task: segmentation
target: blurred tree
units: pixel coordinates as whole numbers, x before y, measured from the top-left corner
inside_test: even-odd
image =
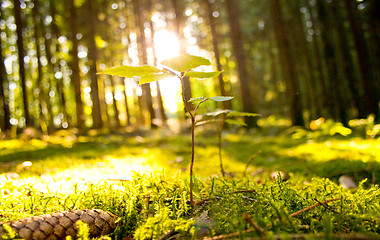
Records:
[[[40,43],[40,27],[41,27],[39,19],[40,14],[39,11],[39,0],[33,0],[33,7],[32,11],[33,15],[34,33],[36,51],[37,65],[37,75],[36,84],[39,103],[39,107],[38,118],[40,126],[43,132],[46,134],[49,126],[49,119],[51,118],[46,102],[45,98],[46,96],[43,85],[44,73],[42,68],[41,57],[42,57]]]
[[[299,126],[303,126],[304,122],[302,108],[302,103],[300,97],[298,81],[293,56],[290,52],[290,48],[287,36],[287,32],[285,28],[283,16],[281,10],[282,9],[279,0],[270,0],[270,7],[271,15],[273,22],[274,30],[278,46],[281,62],[282,75],[285,81],[286,85],[287,94],[290,101],[290,115],[293,125]]]
[[[147,48],[147,43],[145,35],[145,29],[144,25],[145,19],[143,19],[143,16],[145,16],[143,12],[143,5],[141,0],[134,0],[133,2],[135,14],[137,29],[138,29],[137,42],[139,46],[139,51],[138,49],[139,57],[139,64],[142,65],[147,65],[148,63]],[[150,126],[152,127],[156,127],[154,124],[155,115],[155,111],[153,107],[153,102],[152,100],[150,84],[144,84],[143,86],[142,84],[143,95],[145,99],[146,106],[148,110],[150,121]]]
[[[91,88],[92,108],[93,128],[98,129],[103,127],[103,122],[101,114],[100,100],[99,95],[99,90],[97,74],[97,48],[95,40],[96,29],[97,19],[97,15],[95,7],[96,1],[91,0],[87,0],[86,4],[87,8],[87,15],[88,13],[86,20],[88,33],[87,31],[88,56],[89,65],[90,67],[89,74],[91,82]]]
[[[0,106],[1,104],[3,110],[2,115],[0,112],[0,117],[1,121],[0,126],[1,131],[6,131],[11,129],[10,119],[10,115],[9,102],[5,94],[6,89],[7,91],[8,82],[7,75],[4,63],[3,53],[2,48],[3,48],[2,39],[0,38]],[[0,12],[1,18],[4,18],[4,14],[2,10],[2,6],[0,4]],[[0,27],[0,35],[1,37],[2,31],[2,30]]]
[[[70,51],[71,60],[70,65],[72,73],[71,76],[71,80],[74,87],[75,96],[76,110],[76,120],[77,118],[76,126],[79,128],[83,128],[84,126],[85,117],[83,107],[81,89],[81,82],[79,66],[78,49],[78,41],[77,36],[78,32],[77,27],[77,12],[76,7],[73,0],[67,0],[67,4],[69,11],[69,29],[70,31],[69,38],[72,44]]]
[[[251,113],[255,113],[256,111],[255,103],[252,100],[250,88],[250,79],[247,68],[246,58],[245,51],[243,47],[243,42],[239,20],[240,18],[240,11],[238,1],[226,0],[225,2],[228,15],[228,20],[233,50],[237,64],[241,95],[243,106],[243,111]],[[257,127],[257,122],[256,118],[248,117],[245,120],[248,127]]]
[[[203,1],[206,6],[208,18],[208,24],[210,28],[212,39],[213,50],[218,71],[222,71],[222,66],[220,60],[219,41],[220,43],[217,27],[217,23],[215,20],[214,13],[216,13],[214,10],[212,5],[209,0],[203,0]],[[222,73],[218,75],[220,91],[221,96],[226,96],[231,95],[226,91],[225,86],[225,82],[223,77],[223,73]],[[223,104],[223,108],[226,109],[230,109],[232,108],[231,101],[224,101]]]
[[[376,64],[370,63],[370,55],[368,49],[367,43],[365,39],[363,30],[359,21],[360,21],[359,14],[356,1],[350,0],[345,0],[344,2],[347,13],[354,42],[361,80],[364,90],[364,95],[356,96],[359,94],[354,94],[355,102],[364,99],[364,103],[359,110],[359,117],[366,118],[369,113],[375,114],[378,118],[380,117],[379,106],[379,94],[376,94],[377,87],[374,83],[378,80],[370,68],[376,66]],[[350,82],[351,91],[355,91],[355,87],[360,87],[354,82]]]
[[[185,21],[184,11],[185,7],[185,3],[184,1],[172,0],[171,2],[174,9],[175,17],[175,29],[180,45],[180,54],[185,54],[186,52],[186,38],[185,40],[183,29],[184,29]],[[192,96],[192,92],[189,77],[184,77],[183,80],[183,88],[185,100],[188,101]],[[192,103],[188,106],[193,109],[193,107]],[[185,108],[184,111],[186,112]]]
[[[17,28],[16,30],[17,34],[17,42],[18,56],[19,74],[19,78],[21,82],[23,103],[24,116],[25,120],[25,125],[31,127],[32,123],[29,111],[28,96],[28,91],[26,85],[26,78],[24,62],[25,53],[23,39],[23,22],[22,20],[20,4],[21,4],[19,0],[13,0],[14,5],[14,9],[15,21]]]

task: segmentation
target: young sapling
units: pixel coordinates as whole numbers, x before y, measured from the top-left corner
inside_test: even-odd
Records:
[[[234,97],[221,96],[205,98],[194,98],[187,101],[184,94],[185,90],[185,86],[183,82],[185,77],[204,78],[209,78],[217,76],[222,72],[220,71],[212,72],[192,71],[190,70],[203,65],[211,65],[211,62],[207,59],[197,56],[187,54],[165,60],[161,62],[161,68],[149,65],[139,66],[123,66],[107,69],[100,73],[129,78],[136,77],[140,77],[139,81],[139,85],[151,82],[174,76],[178,78],[181,82],[182,98],[184,106],[190,117],[191,123],[191,151],[190,174],[190,201],[191,205],[194,205],[193,190],[193,171],[195,151],[194,149],[195,143],[195,120],[196,112],[200,105],[209,100],[218,101],[227,101],[232,99]],[[199,101],[192,113],[189,103]]]

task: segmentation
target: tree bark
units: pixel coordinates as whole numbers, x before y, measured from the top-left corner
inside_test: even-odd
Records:
[[[154,38],[155,31],[152,19],[151,17],[152,13],[151,6],[152,6],[152,2],[151,0],[147,0],[147,5],[146,3],[147,10],[149,14],[149,24],[150,26],[152,39],[151,40],[151,46],[153,54],[153,65],[157,65],[157,59],[156,55],[154,42],[153,38]],[[162,125],[167,125],[167,118],[165,112],[162,95],[161,92],[159,81],[156,81],[155,84],[156,84],[157,94],[158,108],[161,121]]]
[[[363,118],[367,117],[366,115],[370,113],[375,114],[375,116],[379,117],[379,106],[378,108],[379,97],[376,93],[376,86],[372,85],[378,80],[370,70],[371,65],[369,61],[370,57],[367,46],[363,31],[359,22],[359,15],[356,4],[356,1],[348,0],[344,0],[345,7],[347,12],[351,30],[353,36],[359,70],[365,94],[364,95],[364,106],[366,106],[366,111],[362,110],[360,113],[360,117]]]
[[[215,55],[215,60],[217,67],[217,71],[222,71],[222,66],[220,61],[219,42],[219,35],[217,29],[217,24],[213,15],[213,7],[210,2],[209,0],[204,0],[204,4],[206,5],[207,13],[209,22],[208,26],[209,25],[212,37],[213,51]],[[225,96],[230,95],[230,94],[226,92],[224,80],[222,72],[218,77],[219,81],[219,85],[220,91],[221,96]],[[226,109],[230,109],[232,108],[231,101],[224,101],[223,104],[223,108]]]
[[[110,83],[112,90],[111,89],[113,103],[114,117],[116,125],[116,128],[119,128],[121,126],[119,116],[120,115],[119,111],[117,107],[117,102],[115,98],[116,93],[115,92],[115,80],[113,76],[109,76]]]
[[[240,10],[238,5],[238,1],[230,0],[226,0],[225,2],[228,14],[228,20],[231,37],[233,50],[236,60],[240,85],[240,89],[242,97],[243,111],[251,113],[255,113],[256,109],[252,100],[250,88],[250,77],[247,70],[247,65],[245,51],[243,47],[243,40],[241,35],[242,33],[240,24],[238,20],[240,19]],[[257,127],[257,120],[251,117],[247,117],[245,120],[248,128]]]
[[[18,56],[19,72],[19,76],[21,83],[22,92],[23,100],[23,106],[25,122],[26,126],[31,126],[32,124],[29,111],[28,100],[28,91],[26,85],[26,78],[24,62],[25,52],[24,54],[23,34],[22,36],[23,23],[21,13],[20,5],[20,1],[18,0],[13,0],[14,6],[15,21],[17,28],[16,30],[17,34],[17,40]]]
[[[10,115],[9,102],[5,95],[5,90],[4,86],[8,86],[8,82],[4,61],[2,50],[2,42],[0,38],[0,104],[2,104],[3,113],[2,116],[2,121],[0,125],[2,131],[6,131],[11,129],[10,119]],[[0,8],[1,16],[3,16],[2,8],[0,4]],[[1,27],[0,29],[0,36],[1,34]]]
[[[343,23],[344,20],[341,11],[338,1],[332,1],[332,7],[330,8],[334,17],[333,24],[337,32],[337,46],[340,51],[340,61],[342,65],[346,78],[348,85],[352,98],[354,105],[358,114],[354,118],[366,118],[368,113],[363,107],[367,105],[362,103],[363,95],[361,94],[362,90],[360,84],[360,80],[355,73],[354,69],[355,69],[352,57],[350,53],[349,39],[347,35],[347,32]],[[344,94],[345,96],[348,94]]]
[[[137,27],[138,27],[139,33],[137,37],[137,42],[139,45],[139,57],[140,65],[144,65],[148,64],[148,59],[146,49],[147,51],[147,44],[145,36],[144,27],[143,12],[141,2],[141,0],[134,0],[133,2],[135,14],[135,19]],[[155,111],[153,107],[153,103],[151,93],[150,83],[149,83],[141,85],[144,97],[146,102],[146,106],[148,110],[150,121],[150,125],[152,128],[156,127],[153,120],[155,119]]]
[[[185,54],[186,52],[186,39],[184,38],[183,29],[185,20],[184,15],[184,10],[183,1],[173,0],[172,1],[172,5],[174,9],[176,18],[175,19],[175,29],[178,39],[180,43],[180,54]],[[190,83],[189,77],[184,77],[182,83],[184,87],[184,91],[185,101],[188,101],[192,96],[191,84]],[[191,103],[189,106],[191,111],[194,107]]]
[[[63,78],[55,78],[56,82],[57,98],[58,96],[59,106],[59,110],[63,115],[63,117],[62,122],[67,121],[67,122],[70,127],[71,123],[70,116],[68,115],[67,110],[66,98],[64,93],[64,89]],[[54,20],[56,18],[57,12],[55,0],[50,0],[49,5],[50,14]],[[52,32],[54,36],[58,39],[61,35],[60,30],[56,23],[53,20],[51,24],[52,28]],[[63,52],[59,44],[55,44],[55,56],[59,56],[58,52]],[[55,64],[55,68],[60,69],[59,71],[64,72],[63,68],[62,67],[59,63],[61,59],[58,58],[58,60]]]
[[[76,120],[77,118],[76,126],[79,128],[83,128],[84,126],[85,117],[83,107],[83,103],[81,97],[81,83],[79,66],[78,49],[78,41],[76,37],[78,32],[77,27],[77,12],[76,8],[74,4],[74,0],[68,0],[68,6],[70,14],[69,20],[70,24],[70,32],[69,36],[72,44],[72,47],[70,51],[71,59],[70,66],[72,71],[71,80],[73,84],[74,88],[76,108]]]
[[[343,81],[341,74],[339,74],[339,66],[338,64],[339,60],[337,56],[336,47],[334,50],[334,38],[337,38],[334,34],[334,30],[332,27],[331,15],[326,6],[324,0],[318,0],[317,3],[318,13],[321,23],[321,34],[322,40],[324,44],[324,51],[327,69],[328,79],[331,83],[330,89],[331,89],[329,102],[331,100],[334,107],[334,119],[342,122],[347,123],[347,118],[346,107],[343,100],[343,91],[342,87]]]
[[[103,124],[101,113],[99,93],[99,89],[97,75],[97,48],[95,42],[96,23],[97,21],[95,6],[94,7],[95,2],[92,0],[87,0],[87,7],[88,13],[87,22],[88,34],[87,38],[88,44],[88,56],[89,64],[90,68],[89,73],[91,81],[91,86],[92,108],[93,128],[97,129],[102,128]]]
[[[37,87],[39,91],[38,93],[39,105],[39,121],[41,129],[44,133],[47,133],[49,122],[48,110],[45,98],[43,83],[42,83],[44,76],[41,61],[41,52],[39,43],[40,38],[39,19],[39,4],[38,0],[33,0],[33,4],[34,4],[32,12],[33,13],[34,35],[36,46],[37,68]]]
[[[301,99],[299,94],[298,77],[296,73],[293,56],[290,52],[290,48],[289,43],[287,38],[287,34],[284,24],[283,26],[284,21],[279,0],[270,0],[271,17],[273,21],[275,34],[278,44],[279,52],[281,59],[281,65],[283,76],[285,80],[287,92],[290,102],[290,112],[292,124],[296,126],[303,126],[304,124],[303,114],[302,110]]]

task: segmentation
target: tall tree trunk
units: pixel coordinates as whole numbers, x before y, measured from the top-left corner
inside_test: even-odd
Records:
[[[354,43],[360,75],[362,82],[364,90],[364,106],[369,109],[364,109],[360,112],[360,117],[367,117],[366,115],[369,113],[375,114],[375,116],[379,117],[379,105],[378,107],[379,97],[376,93],[376,86],[372,85],[378,80],[371,71],[371,63],[369,62],[370,58],[366,42],[363,31],[359,22],[359,14],[357,8],[356,1],[350,0],[344,0],[344,1],[350,24],[351,31],[353,35]]]
[[[321,23],[321,35],[324,45],[324,50],[328,75],[328,79],[331,83],[331,89],[332,91],[330,96],[336,96],[329,100],[333,102],[335,109],[335,113],[334,115],[335,119],[344,123],[348,122],[346,110],[347,106],[344,104],[343,95],[344,95],[342,74],[339,71],[341,65],[338,65],[341,63],[337,55],[336,48],[334,48],[334,40],[336,39],[336,35],[333,28],[331,18],[331,14],[328,9],[326,5],[327,3],[323,0],[318,0],[317,3],[318,13]]]
[[[26,126],[31,126],[32,124],[29,111],[28,104],[28,93],[26,85],[26,78],[24,62],[25,53],[24,52],[23,38],[22,31],[23,27],[23,23],[21,15],[20,2],[19,0],[13,0],[14,6],[15,21],[17,28],[16,30],[17,34],[17,39],[18,57],[19,71],[19,75],[21,83],[23,98],[23,106],[25,121]]]
[[[302,110],[301,99],[299,94],[298,77],[296,73],[293,56],[290,52],[290,48],[289,43],[287,38],[287,34],[284,24],[283,26],[284,21],[279,0],[270,0],[271,17],[273,21],[276,38],[278,42],[279,51],[281,59],[281,64],[283,76],[285,80],[287,92],[288,96],[290,100],[290,112],[291,116],[292,124],[296,126],[303,126],[304,122]]]
[[[136,24],[139,30],[139,33],[137,38],[137,42],[140,47],[138,53],[139,51],[139,55],[140,65],[144,65],[148,64],[148,59],[146,49],[147,51],[147,44],[145,36],[144,27],[143,12],[141,2],[141,0],[134,0],[133,2],[135,13],[136,20]],[[142,85],[143,95],[145,98],[146,103],[149,114],[150,122],[150,126],[152,127],[156,127],[154,124],[155,115],[155,111],[153,108],[153,103],[151,93],[150,83]]]
[[[347,37],[347,32],[344,25],[344,21],[338,1],[332,1],[332,7],[330,8],[334,17],[333,22],[334,22],[334,26],[337,32],[337,46],[340,51],[340,57],[341,57],[340,61],[342,65],[348,84],[349,89],[353,99],[354,106],[356,109],[358,114],[355,118],[363,118],[367,117],[368,112],[364,108],[365,105],[362,104],[362,99],[363,97],[361,93],[360,81],[357,77],[351,55],[349,49],[350,49],[348,35]],[[345,96],[348,94],[344,94]]]
[[[295,27],[298,33],[297,36],[299,37],[300,49],[305,62],[304,67],[305,67],[307,83],[306,83],[310,100],[310,107],[313,109],[310,109],[311,119],[315,119],[321,115],[321,105],[319,102],[318,94],[319,96],[319,90],[315,76],[313,73],[314,69],[313,68],[312,59],[310,51],[308,44],[306,40],[306,33],[301,14],[301,7],[300,0],[295,0],[297,1],[292,1],[294,5],[294,9],[295,15],[294,16],[295,23]]]
[[[97,75],[97,49],[95,41],[96,26],[97,20],[95,7],[94,5],[96,2],[92,0],[87,0],[87,11],[88,9],[87,23],[88,37],[87,35],[88,47],[88,57],[90,69],[89,72],[91,83],[92,110],[93,128],[97,129],[102,128],[103,124],[101,113],[99,93],[99,89]]]
[[[68,5],[70,14],[69,18],[70,26],[70,32],[69,36],[72,44],[72,47],[70,51],[71,59],[70,66],[72,71],[71,78],[74,88],[75,95],[76,111],[76,117],[77,121],[76,124],[78,128],[83,128],[84,126],[85,117],[83,107],[83,103],[81,97],[81,83],[79,66],[78,49],[78,41],[76,37],[78,32],[77,27],[77,13],[75,5],[73,0],[68,0]]]
[[[185,54],[186,52],[186,40],[184,37],[183,29],[185,21],[184,16],[184,1],[172,0],[172,5],[174,9],[176,18],[175,19],[175,29],[180,45],[180,54]],[[188,77],[184,77],[183,79],[184,91],[184,95],[185,101],[188,101],[192,96],[190,81]],[[189,104],[190,109],[193,109],[193,105]]]
[[[121,82],[122,81],[124,88],[122,92],[125,102],[124,100],[126,115],[126,124],[127,126],[131,124],[131,118],[129,104],[128,97],[126,93],[126,79],[124,78],[120,78]]]
[[[63,114],[63,118],[62,121],[67,121],[68,125],[71,125],[71,122],[70,117],[67,112],[66,99],[64,92],[64,89],[63,78],[56,78],[56,86],[57,94],[59,105],[59,112]],[[56,4],[56,0],[50,0],[49,5],[49,7],[50,13],[53,19],[55,19],[57,14]],[[58,39],[60,35],[61,35],[60,30],[56,23],[53,20],[51,24],[52,28],[52,32],[54,36]],[[59,56],[58,52],[63,52],[59,44],[55,44],[55,56]],[[61,59],[58,59],[58,61],[56,61],[55,68],[59,68],[61,72],[65,72],[64,71],[59,63]]]
[[[117,102],[115,96],[116,95],[115,88],[116,90],[115,84],[115,80],[113,76],[109,76],[110,83],[111,89],[112,87],[111,94],[112,92],[112,97],[113,103],[112,101],[114,113],[114,117],[117,129],[118,127],[119,129],[121,125],[120,122],[119,115],[120,115],[119,111],[117,107]]]
[[[146,3],[147,10],[149,14],[149,24],[150,26],[152,39],[151,40],[151,46],[153,54],[153,65],[157,65],[157,59],[156,55],[154,42],[153,38],[154,38],[155,31],[151,15],[152,15],[152,9],[151,11],[152,2],[151,0],[147,0],[147,5]],[[162,125],[167,125],[167,118],[165,112],[162,95],[161,92],[159,81],[157,81],[155,82],[157,91],[157,96],[158,108]]]
[[[230,0],[226,0],[225,2],[228,14],[228,20],[231,37],[233,50],[236,59],[238,71],[240,86],[241,93],[242,97],[243,109],[246,112],[252,113],[256,112],[255,104],[252,99],[249,80],[250,78],[247,69],[247,64],[246,60],[245,51],[243,48],[243,40],[241,35],[242,33],[240,24],[238,20],[240,19],[240,11],[238,1]],[[257,119],[249,117],[245,121],[248,127],[257,127]]]
[[[41,129],[44,133],[47,133],[49,119],[47,105],[45,99],[44,88],[42,83],[44,78],[41,60],[41,52],[39,42],[40,42],[39,19],[39,4],[38,0],[33,0],[33,4],[34,4],[32,13],[33,13],[34,35],[36,46],[37,68],[37,87],[39,91],[38,90],[39,108],[39,121]]]
[[[322,57],[320,45],[318,41],[319,40],[316,35],[317,30],[315,27],[317,23],[316,19],[315,19],[313,10],[310,6],[308,2],[306,2],[306,6],[308,10],[310,16],[310,20],[312,24],[311,29],[312,29],[314,34],[312,34],[312,43],[313,53],[315,57],[315,63],[316,69],[315,73],[317,84],[321,87],[322,99],[322,103],[321,116],[327,117],[328,115],[333,113],[333,110],[332,105],[329,101],[328,92],[326,84],[325,72],[324,70]]]
[[[204,0],[205,5],[206,5],[209,23],[210,28],[212,37],[213,50],[215,55],[215,59],[218,71],[222,71],[222,66],[220,61],[219,42],[219,35],[217,29],[217,24],[214,18],[213,13],[213,8],[209,0]],[[224,82],[223,73],[222,73],[218,75],[219,82],[220,92],[222,96],[226,96],[229,95],[226,91]],[[226,109],[230,109],[232,108],[231,101],[224,101],[223,104],[223,108]]]
[[[2,122],[0,123],[0,127],[2,131],[6,131],[11,129],[10,119],[10,115],[9,102],[5,95],[5,90],[4,86],[8,86],[8,81],[5,67],[4,62],[4,60],[2,52],[2,42],[0,38],[0,106],[2,103],[2,108],[3,112],[2,117]],[[1,5],[0,4],[0,10],[1,16],[3,19],[3,14]],[[0,36],[1,34],[1,27],[0,29]]]

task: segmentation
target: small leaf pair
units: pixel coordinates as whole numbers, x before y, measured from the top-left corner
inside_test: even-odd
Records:
[[[139,84],[143,84],[147,83],[161,80],[165,78],[171,77],[174,75],[180,77],[176,72],[184,73],[184,76],[192,77],[197,78],[209,78],[214,77],[219,75],[223,71],[209,72],[205,72],[189,71],[192,69],[204,65],[211,65],[211,62],[207,59],[200,57],[187,54],[169,59],[162,61],[161,65],[163,65],[165,69],[161,69],[157,67],[148,65],[140,66],[128,66],[126,65],[107,69],[98,74],[105,74],[129,78],[136,77],[140,77]]]

